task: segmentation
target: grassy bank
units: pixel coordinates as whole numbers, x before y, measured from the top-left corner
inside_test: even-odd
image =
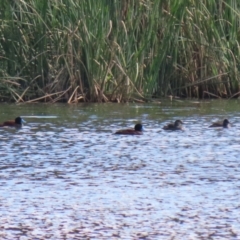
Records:
[[[111,0],[60,0],[34,0],[22,1],[0,0],[0,100],[21,102],[26,101],[48,101],[52,102],[61,101],[73,102],[84,101],[126,101],[130,99],[146,99],[171,95],[202,98],[211,97],[234,97],[240,95],[240,76],[239,71],[240,51],[239,47],[240,37],[240,3],[236,0],[217,1],[213,0],[170,0]]]

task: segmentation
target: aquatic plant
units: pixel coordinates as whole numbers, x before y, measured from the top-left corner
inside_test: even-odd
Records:
[[[236,97],[240,95],[239,82],[239,41],[240,3],[236,0],[215,1],[211,0],[187,0],[183,1],[175,0],[141,0],[137,1],[129,0],[104,0],[100,1],[90,0],[41,0],[17,1],[1,0],[0,8],[0,96],[3,101],[29,102],[34,101],[66,101],[70,103],[81,101],[114,101],[143,100],[170,95],[176,95],[182,97]]]

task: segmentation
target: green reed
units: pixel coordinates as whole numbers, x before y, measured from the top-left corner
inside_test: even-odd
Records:
[[[26,101],[48,101],[52,102],[61,101],[73,102],[84,101],[116,101],[143,100],[170,95],[175,95],[183,97],[233,97],[239,95],[239,58],[239,43],[240,3],[236,0],[215,1],[211,0],[170,0],[129,0],[103,0],[99,1],[93,0],[26,0],[19,1],[1,0],[0,5],[0,91],[1,99],[7,101],[12,100],[17,102]]]

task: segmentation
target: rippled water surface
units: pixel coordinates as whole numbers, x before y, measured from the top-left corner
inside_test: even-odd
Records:
[[[51,105],[40,104],[28,105],[18,105],[1,104],[0,122],[22,115],[27,122],[21,129],[0,128],[0,239],[128,239],[240,239],[240,159],[239,155],[240,137],[240,124],[239,101],[217,101],[204,102],[184,101],[166,102],[151,104],[91,104],[67,105],[63,104]],[[142,136],[122,136],[113,134],[117,129],[133,127],[140,120],[146,129]],[[180,118],[185,124],[185,132],[167,132],[161,129],[166,123]],[[209,129],[210,122],[228,118],[233,126],[229,129]]]

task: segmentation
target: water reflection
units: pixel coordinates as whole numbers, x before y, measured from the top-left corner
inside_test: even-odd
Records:
[[[238,239],[240,226],[239,221],[239,202],[240,177],[238,173],[239,165],[239,117],[237,101],[219,102],[199,103],[197,107],[191,102],[134,105],[107,104],[99,105],[94,104],[69,106],[61,105],[10,105],[2,106],[2,121],[7,114],[13,117],[17,115],[28,116],[26,125],[20,129],[0,129],[1,150],[0,155],[0,196],[1,202],[0,235],[2,239],[204,239]],[[145,127],[145,133],[141,136],[121,136],[113,134],[116,130],[127,127],[133,127],[137,121],[142,121]],[[161,128],[169,122],[179,118],[185,123],[185,132],[166,132]],[[210,122],[229,118],[233,126],[231,129],[209,129]]]

